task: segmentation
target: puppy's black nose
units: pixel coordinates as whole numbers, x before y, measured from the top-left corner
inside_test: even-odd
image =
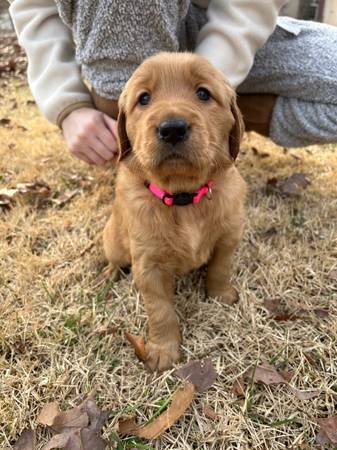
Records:
[[[173,118],[164,121],[159,125],[158,132],[159,139],[171,144],[174,145],[187,139],[188,137],[188,126],[185,120],[177,118]]]

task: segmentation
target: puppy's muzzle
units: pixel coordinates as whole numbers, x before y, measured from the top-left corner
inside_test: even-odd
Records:
[[[180,118],[170,118],[161,122],[157,130],[158,139],[174,146],[179,143],[187,140],[189,135],[189,127],[187,123],[184,119]]]

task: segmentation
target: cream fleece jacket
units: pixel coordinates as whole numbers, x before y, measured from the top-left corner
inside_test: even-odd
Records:
[[[34,97],[42,113],[52,122],[60,125],[62,121],[72,110],[85,106],[93,107],[91,95],[82,78],[81,69],[85,63],[89,77],[96,62],[93,54],[89,62],[85,61],[76,55],[74,41],[78,41],[72,29],[61,19],[56,0],[12,0],[9,10],[21,45],[26,51],[28,59],[28,81]],[[289,0],[193,0],[194,5],[207,9],[207,22],[200,30],[196,44],[195,51],[206,58],[225,74],[235,88],[246,78],[253,64],[255,52],[264,44],[275,28],[277,16],[281,8]],[[181,6],[179,1],[161,0],[169,15],[173,14],[170,6],[175,2],[178,11]],[[125,72],[126,79],[120,79],[120,84],[114,93],[115,97],[135,68],[130,66]],[[88,22],[96,11],[92,10],[98,2],[83,1],[83,5],[90,5]],[[122,24],[123,28],[134,25],[135,18],[130,18],[130,24]],[[140,35],[139,39],[141,48],[146,48],[146,44]],[[108,69],[113,72],[115,68],[113,58]],[[76,1],[76,7],[81,9],[81,1]],[[126,0],[120,2],[120,8],[124,8]],[[95,89],[94,75],[90,81]],[[137,49],[132,46],[132,51],[136,53]],[[180,3],[190,4],[188,0]],[[92,30],[87,30],[88,37]],[[173,45],[171,50],[176,51]],[[81,11],[76,12],[81,15]],[[167,50],[167,46],[162,49]]]

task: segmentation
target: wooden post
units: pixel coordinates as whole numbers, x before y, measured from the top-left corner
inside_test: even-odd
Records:
[[[332,25],[337,26],[337,0],[325,0],[324,5],[323,18],[323,22]]]

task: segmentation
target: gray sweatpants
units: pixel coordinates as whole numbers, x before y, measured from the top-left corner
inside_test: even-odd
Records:
[[[337,27],[327,25],[314,22],[302,21],[280,16],[276,29],[265,45],[257,52],[253,67],[247,78],[238,88],[238,93],[271,93],[279,95],[273,111],[270,133],[271,140],[282,146],[293,147],[304,146],[317,143],[337,142]]]

